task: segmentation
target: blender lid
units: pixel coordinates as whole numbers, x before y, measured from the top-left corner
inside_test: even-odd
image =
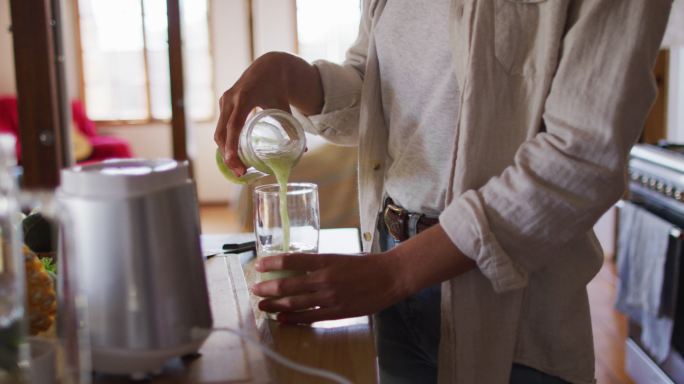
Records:
[[[98,198],[102,197],[123,198],[147,194],[180,185],[189,182],[188,161],[181,162],[170,159],[116,159],[85,165],[76,166],[62,170],[60,191],[71,196]]]

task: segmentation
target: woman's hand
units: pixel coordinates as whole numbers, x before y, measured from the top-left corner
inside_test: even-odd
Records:
[[[351,317],[375,313],[399,301],[410,293],[410,287],[404,282],[402,268],[392,260],[392,255],[388,253],[361,255],[309,254],[293,254],[273,256],[259,259],[255,266],[257,271],[262,272],[281,270],[295,270],[309,273],[294,277],[267,281],[256,284],[252,289],[253,293],[266,298],[259,303],[259,309],[269,312],[280,312],[277,320],[288,323],[309,323],[317,321]]]
[[[254,266],[258,272],[285,270],[308,272],[303,275],[289,278],[265,281],[252,287],[253,294],[267,298],[259,303],[259,309],[269,312],[280,312],[277,320],[289,323],[304,323],[373,314],[422,289],[465,273],[477,267],[475,262],[466,256],[451,242],[441,225],[436,225],[384,253],[363,255],[290,254],[260,258]]]
[[[290,112],[290,104],[296,107],[306,114],[315,114],[321,110],[323,102],[323,91],[319,74],[317,69],[303,60],[293,55],[279,52],[270,52],[256,59],[232,87],[223,94],[219,100],[220,114],[214,137],[215,142],[222,151],[225,164],[239,177],[246,172],[246,167],[239,158],[237,150],[240,132],[248,115],[254,108],[259,107],[264,109],[275,108]]]

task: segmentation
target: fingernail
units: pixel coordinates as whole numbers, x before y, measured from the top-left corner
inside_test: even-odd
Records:
[[[250,286],[249,289],[251,293],[256,294],[257,288],[256,284],[254,284]]]
[[[260,261],[256,261],[254,265],[254,268],[259,271],[261,270],[262,265]]]

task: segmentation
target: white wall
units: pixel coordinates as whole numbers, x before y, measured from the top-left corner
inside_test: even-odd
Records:
[[[11,24],[10,15],[9,0],[0,0],[0,95],[5,94],[12,94],[16,92],[13,53],[12,36],[9,30]]]
[[[667,136],[668,140],[680,143],[684,143],[684,48],[671,48],[669,68],[668,96],[667,97],[668,102],[667,111]]]
[[[277,51],[296,52],[296,13],[295,0],[254,0],[253,4],[254,10],[254,14],[255,54],[257,57],[269,51]]]
[[[171,142],[171,131],[168,124],[159,123],[159,124],[134,125],[124,126],[104,126],[98,127],[98,132],[105,135],[112,135],[126,139],[130,145],[131,150],[136,157],[151,158],[164,158],[172,157]]]

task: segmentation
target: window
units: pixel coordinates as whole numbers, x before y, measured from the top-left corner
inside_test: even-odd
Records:
[[[345,52],[357,38],[361,12],[360,1],[348,0],[296,0],[297,12],[297,33],[300,56],[309,61],[320,59],[341,63],[344,59]]]
[[[120,120],[135,121],[168,120],[171,116],[167,31],[166,0],[78,0],[83,78],[83,95],[89,117],[95,120]],[[212,89],[212,72],[209,39],[207,0],[181,0],[181,10],[184,59],[186,112],[192,120],[209,120],[213,116],[214,97]]]

